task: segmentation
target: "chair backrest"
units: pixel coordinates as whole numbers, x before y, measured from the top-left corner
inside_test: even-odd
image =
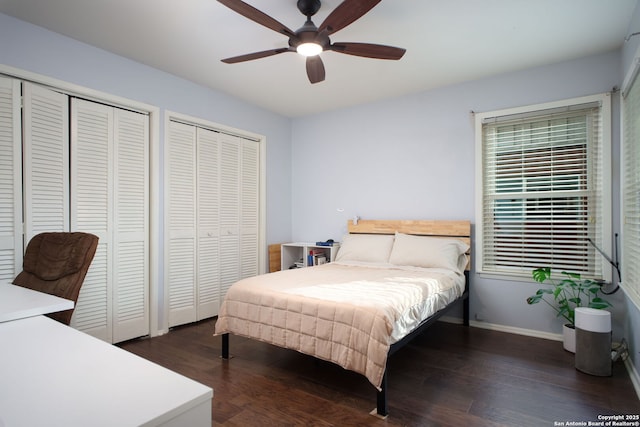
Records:
[[[96,251],[98,243],[98,237],[92,234],[81,232],[45,232],[34,236],[28,244],[23,260],[23,270],[12,282],[17,285],[64,298],[77,302],[78,296],[85,277]],[[65,311],[49,314],[48,316],[65,324],[70,324],[73,309]]]

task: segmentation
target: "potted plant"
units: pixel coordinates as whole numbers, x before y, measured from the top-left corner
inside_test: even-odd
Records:
[[[567,322],[563,327],[564,349],[575,353],[575,307],[588,307],[596,309],[604,309],[613,305],[599,296],[601,289],[602,283],[591,279],[581,279],[581,274],[562,271],[563,279],[553,279],[550,267],[543,267],[532,270],[532,278],[539,283],[546,283],[551,287],[539,288],[535,295],[526,298],[529,305],[543,301],[555,310],[558,317],[564,318]],[[547,294],[553,296],[553,301],[546,299]]]

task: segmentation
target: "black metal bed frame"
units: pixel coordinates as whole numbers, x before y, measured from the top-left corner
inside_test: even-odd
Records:
[[[452,306],[457,302],[463,300],[463,322],[464,326],[469,326],[469,271],[465,271],[465,291],[459,298],[447,306],[426,319],[415,329],[400,340],[390,346],[388,353],[389,357],[406,345],[416,337],[424,332],[430,326],[438,320],[442,316],[447,313]],[[376,414],[385,418],[388,414],[387,399],[386,387],[387,389],[387,370],[385,370],[381,385],[381,390],[377,392],[377,401]]]
[[[442,309],[423,321],[419,326],[400,340],[390,346],[388,353],[388,357],[390,357],[416,337],[421,334],[441,317],[448,312],[450,308],[458,302],[462,300],[463,304],[463,324],[469,327],[469,290],[470,286],[469,275],[469,270],[464,272],[465,278],[465,290],[461,296],[446,307]],[[381,390],[377,392],[377,405],[375,411],[378,416],[384,417],[388,416],[387,396],[387,371],[386,368],[382,379]],[[222,335],[222,342],[221,357],[224,359],[229,359],[229,332]]]

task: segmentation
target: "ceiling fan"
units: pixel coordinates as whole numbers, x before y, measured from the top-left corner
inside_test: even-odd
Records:
[[[332,43],[329,36],[357,20],[378,4],[382,0],[345,0],[331,12],[318,28],[310,19],[320,8],[321,4],[320,0],[297,0],[297,6],[301,13],[307,17],[306,21],[302,27],[297,30],[293,31],[278,21],[250,5],[240,0],[218,0],[219,2],[245,17],[270,29],[289,37],[288,47],[273,49],[222,59],[222,62],[230,64],[263,58],[287,52],[297,52],[302,55],[306,56],[306,70],[310,83],[317,83],[325,80],[325,68],[319,54],[324,51],[332,51],[345,54],[377,59],[398,60],[403,56],[406,50],[401,48],[376,44],[362,43]]]

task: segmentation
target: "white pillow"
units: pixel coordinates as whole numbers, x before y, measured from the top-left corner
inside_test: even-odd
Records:
[[[377,263],[388,263],[389,257],[394,240],[394,235],[364,234],[349,234],[344,236],[335,259],[337,261],[353,261]]]
[[[467,261],[465,254],[469,247],[467,244],[457,239],[426,236],[417,236],[400,233],[396,233],[395,239],[389,260],[390,264],[431,268],[445,268],[454,271],[463,272]]]

